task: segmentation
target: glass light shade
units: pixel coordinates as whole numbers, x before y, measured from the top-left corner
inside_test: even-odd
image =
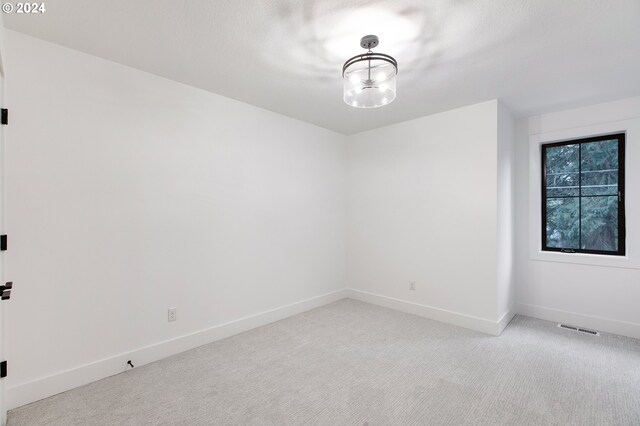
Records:
[[[380,107],[390,103],[396,98],[396,83],[397,67],[387,61],[376,59],[364,59],[351,64],[344,70],[343,85],[343,96],[344,102],[351,106],[359,108],[371,108]]]

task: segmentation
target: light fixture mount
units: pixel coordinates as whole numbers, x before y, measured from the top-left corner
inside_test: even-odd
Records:
[[[343,66],[342,74],[343,78],[343,99],[348,105],[359,108],[373,108],[386,105],[394,100],[396,96],[396,76],[398,72],[397,62],[392,56],[380,53],[375,53],[370,50],[379,44],[378,36],[372,35],[366,35],[360,39],[360,46],[368,51],[363,54],[357,55],[347,60]]]
[[[371,50],[373,48],[377,47],[379,43],[379,38],[375,35],[367,35],[363,37],[362,37],[360,41],[360,46],[365,49]]]

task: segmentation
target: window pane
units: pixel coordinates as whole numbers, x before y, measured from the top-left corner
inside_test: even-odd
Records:
[[[582,219],[582,249],[608,251],[618,251],[618,197],[617,196],[593,197],[583,197],[581,209]]]
[[[590,195],[617,195],[618,189],[618,140],[608,140],[595,142],[583,143],[581,149],[581,162],[582,172],[581,179],[583,196]]]
[[[579,199],[577,198],[556,198],[548,199],[546,206],[546,231],[547,247],[556,248],[570,248],[575,249],[579,248]]]
[[[575,196],[579,195],[579,147],[576,143],[575,145],[564,145],[552,147],[547,147],[545,151],[545,165],[546,187],[547,197],[570,196]]]

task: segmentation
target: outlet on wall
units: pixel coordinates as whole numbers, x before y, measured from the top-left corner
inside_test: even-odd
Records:
[[[415,291],[416,290],[416,286],[415,281],[410,281],[409,284],[409,288],[411,291]]]
[[[177,319],[177,308],[173,307],[175,308],[169,308],[168,311],[168,321],[171,322],[176,321]]]

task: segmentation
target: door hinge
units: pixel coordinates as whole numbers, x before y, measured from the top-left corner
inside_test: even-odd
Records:
[[[7,249],[7,235],[0,235],[0,251],[6,251]]]
[[[0,378],[3,378],[7,376],[7,360],[0,362]]]
[[[0,285],[0,300],[9,300],[11,296],[11,290],[13,286],[13,282],[6,282],[5,285]]]
[[[2,125],[8,125],[8,109],[6,108],[2,108],[1,110],[0,117],[0,121]]]

